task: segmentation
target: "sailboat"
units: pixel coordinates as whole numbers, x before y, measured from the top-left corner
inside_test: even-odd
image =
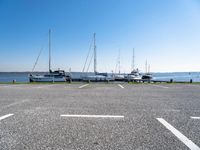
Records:
[[[142,77],[143,80],[151,80],[153,77],[151,73],[150,72],[150,65],[148,65],[148,71],[147,68],[147,62],[146,60],[145,66],[145,70],[146,70],[144,75]]]
[[[101,73],[97,72],[97,63],[96,48],[96,33],[94,33],[93,38],[93,43],[94,41],[93,46],[93,48],[94,52],[93,50],[94,62],[94,75],[90,75],[82,76],[82,80],[85,81],[97,81],[95,82],[104,81],[111,81],[115,79],[110,75],[107,73]],[[87,62],[87,59],[86,60]]]
[[[30,74],[29,77],[29,81],[32,82],[63,82],[70,81],[71,77],[70,75],[66,74],[64,70],[60,70],[60,69],[53,71],[51,69],[51,30],[49,30],[49,72],[43,75],[36,75]]]
[[[114,74],[115,81],[124,81],[125,77],[122,73],[121,75],[120,66],[121,68],[120,63],[120,48],[119,50],[119,54],[116,67],[115,69],[115,73],[118,66],[119,72]]]
[[[126,79],[129,81],[137,81],[142,79],[142,77],[140,73],[138,67],[136,70],[135,68],[134,59],[135,57],[134,52],[134,48],[133,50],[132,64],[132,69],[131,73],[127,74]]]

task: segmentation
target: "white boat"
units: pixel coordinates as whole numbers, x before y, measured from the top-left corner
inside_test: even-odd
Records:
[[[116,74],[114,75],[115,81],[124,81],[125,79],[125,75],[123,74]]]
[[[126,80],[129,81],[138,81],[142,79],[142,77],[141,73],[140,73],[138,68],[136,69],[135,70],[134,57],[135,57],[134,54],[134,50],[133,48],[133,52],[132,65],[132,69],[131,73],[127,74],[125,77]]]
[[[119,50],[119,55],[117,61],[116,67],[115,70],[115,74],[114,75],[115,81],[124,81],[125,79],[125,74],[121,74],[120,71],[121,73],[120,68],[121,70],[120,57],[120,48]],[[117,67],[118,69],[118,73],[116,73],[117,71]]]
[[[128,73],[126,77],[125,75],[125,79],[128,81],[134,81],[141,80],[142,79],[142,75],[140,74],[138,69],[135,70],[133,70],[129,75]]]
[[[65,70],[57,70],[53,72],[52,71],[43,75],[36,75],[38,74],[34,75],[30,74],[29,77],[30,82],[65,82],[70,80],[70,76],[66,75],[64,71]]]
[[[51,69],[51,30],[49,30],[49,72],[43,75],[39,75],[35,74],[37,75],[31,74],[29,76],[29,81],[32,82],[64,82],[69,81],[71,80],[71,76],[68,74],[66,74],[64,70],[60,70],[60,69],[53,71]],[[38,57],[34,66],[34,68],[38,60],[39,56]]]
[[[84,81],[106,81],[106,76],[100,75],[91,75],[89,76],[85,76],[81,79]]]

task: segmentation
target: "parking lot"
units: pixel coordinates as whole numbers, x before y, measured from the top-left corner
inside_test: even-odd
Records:
[[[200,150],[200,84],[153,84],[143,83],[139,84],[117,83],[74,83],[71,84],[0,84],[0,149],[67,149],[71,150],[92,149],[101,149],[130,150],[134,149],[139,150],[156,149],[160,150],[163,149],[172,150],[179,149],[183,150],[185,149]]]

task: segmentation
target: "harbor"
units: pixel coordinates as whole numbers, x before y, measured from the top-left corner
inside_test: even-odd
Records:
[[[107,82],[114,81],[135,82],[152,82],[153,76],[150,72],[150,65],[148,65],[148,71],[147,68],[147,60],[145,66],[146,70],[144,74],[140,73],[138,67],[137,69],[135,68],[134,59],[135,55],[134,54],[134,48],[133,51],[132,64],[131,73],[127,74],[120,74],[120,52],[119,50],[119,55],[115,71],[116,72],[116,68],[118,67],[119,71],[118,73],[110,73],[105,72],[102,73],[97,71],[97,60],[96,37],[96,33],[93,34],[93,37],[88,54],[86,58],[82,72],[83,73],[80,77],[76,79],[72,76],[71,72],[66,72],[63,70],[57,69],[59,70],[52,71],[51,60],[51,53],[52,49],[51,42],[51,29],[49,29],[48,51],[49,53],[49,72],[43,75],[34,74],[34,70],[38,62],[39,58],[41,54],[41,51],[40,51],[35,63],[34,64],[32,71],[29,75],[29,82],[71,82],[75,81],[96,82]],[[91,64],[92,59],[93,59],[93,66],[94,71],[93,75],[89,75],[87,74]],[[93,54],[92,54],[91,58],[88,58],[89,56],[92,49]],[[15,80],[13,80],[14,84]],[[87,71],[86,69],[87,66]]]
[[[127,82],[142,83],[146,82],[147,83],[191,83],[196,82],[193,78],[192,80],[190,73],[188,73],[189,75],[189,79],[182,81],[174,80],[174,78],[166,79],[164,79],[154,78],[154,74],[150,72],[150,66],[147,62],[147,60],[146,59],[145,68],[145,73],[141,73],[139,69],[135,67],[135,51],[133,48],[132,63],[131,69],[130,73],[121,73],[120,68],[121,63],[120,62],[120,49],[119,51],[119,55],[117,61],[116,67],[115,68],[115,72],[109,73],[105,72],[105,73],[98,72],[97,69],[96,38],[96,33],[93,34],[93,38],[90,47],[87,57],[85,61],[84,66],[82,72],[78,72],[70,73],[72,72],[67,72],[58,68],[58,70],[52,71],[52,67],[51,62],[52,59],[51,54],[52,50],[51,45],[51,31],[49,28],[49,34],[48,32],[49,38],[48,42],[49,64],[49,70],[50,71],[41,73],[39,72],[35,72],[35,69],[37,65],[42,51],[40,51],[35,63],[33,67],[31,72],[28,72],[28,77],[29,82],[40,82],[38,83],[47,82],[53,83],[56,82],[69,82],[67,83],[76,82],[89,82],[87,83],[94,82],[114,82],[118,81]],[[91,65],[92,60],[93,58],[93,68],[94,72],[88,72],[89,69]],[[12,81],[7,81],[10,82],[15,83],[20,82],[13,77]],[[88,58],[91,52],[93,53],[90,58]],[[0,83],[2,82],[0,77]],[[76,75],[79,74],[78,76]]]
[[[200,0],[150,0],[57,0],[0,0],[0,53],[0,150],[200,150],[200,41]]]

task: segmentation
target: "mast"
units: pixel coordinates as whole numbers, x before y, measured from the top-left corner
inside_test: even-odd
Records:
[[[97,71],[97,67],[96,69],[97,63],[97,61],[96,58],[97,60],[96,55],[96,38],[95,40],[96,33],[94,33],[94,72],[96,75]]]
[[[146,59],[145,68],[145,72],[147,75],[147,61]]]
[[[120,48],[119,51],[119,58],[118,62],[119,66],[119,75],[120,73]]]
[[[135,66],[134,65],[134,61],[135,57],[134,53],[134,49],[133,47],[133,51],[132,62],[132,71],[134,71]]]
[[[51,29],[49,29],[49,72],[51,72]]]
[[[150,63],[148,66],[148,73],[150,73]]]

